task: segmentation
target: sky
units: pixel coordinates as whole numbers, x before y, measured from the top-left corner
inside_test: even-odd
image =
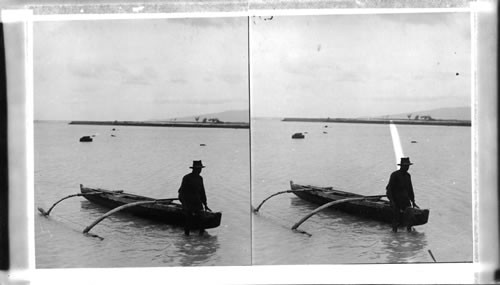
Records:
[[[244,17],[219,18],[145,19],[35,22],[34,27],[34,115],[36,120],[158,120],[233,110],[245,110],[249,107],[248,84],[248,19]]]
[[[252,117],[355,117],[378,116],[434,109],[471,106],[471,50],[470,17],[468,13],[423,13],[417,14],[333,15],[297,16],[253,17],[251,21],[251,111]]]
[[[252,117],[361,117],[408,113],[432,109],[471,106],[471,50],[470,17],[469,13],[430,13],[400,14],[328,15],[251,17],[249,33],[247,17],[162,19],[99,20],[40,22],[34,23],[34,94],[35,120],[161,120],[250,108]],[[247,57],[250,48],[250,63]]]

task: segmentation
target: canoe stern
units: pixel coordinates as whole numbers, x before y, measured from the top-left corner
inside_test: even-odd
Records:
[[[221,212],[206,212],[210,214],[208,215],[203,215],[201,219],[202,220],[202,224],[204,229],[217,228],[219,225],[220,227],[222,214]]]
[[[429,214],[430,213],[429,209],[422,209],[408,208],[408,209],[410,213],[409,214],[405,213],[406,219],[408,220],[408,224],[412,224],[410,225],[415,226],[426,224],[428,222]]]

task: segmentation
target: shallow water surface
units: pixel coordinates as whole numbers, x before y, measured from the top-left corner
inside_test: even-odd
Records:
[[[251,214],[251,208],[273,193],[289,189],[290,180],[300,184],[335,187],[341,190],[367,195],[383,195],[390,173],[397,168],[389,126],[383,125],[302,123],[271,120],[252,120],[251,137],[248,130],[133,127],[121,127],[115,132],[108,126],[90,126],[40,122],[35,123],[35,207],[47,208],[58,199],[79,192],[79,184],[129,192],[157,198],[176,197],[182,176],[189,172],[192,161],[201,159],[206,166],[202,173],[207,191],[209,208],[223,213],[221,227],[208,230],[208,235],[201,238],[196,235],[185,237],[181,228],[156,223],[120,212],[104,220],[91,231],[105,239],[90,238],[80,234],[83,229],[108,210],[93,204],[80,197],[68,199],[57,205],[48,219],[36,214],[35,221],[36,268],[92,267],[190,266],[270,264],[400,263],[431,262],[430,249],[438,262],[472,262],[471,128],[465,127],[417,126],[397,126],[401,139],[403,151],[415,163],[410,167],[417,203],[420,207],[430,209],[429,222],[410,233],[390,231],[390,225],[353,216],[331,209],[323,211],[306,221],[299,228],[311,235],[293,232],[290,227],[318,206],[290,194],[277,195],[265,203],[258,214]],[[92,143],[77,142],[82,135],[96,135]],[[306,131],[305,140],[291,140],[291,134]]]
[[[409,171],[412,177],[417,203],[420,207],[430,209],[429,223],[415,227],[416,231],[409,233],[404,232],[392,233],[388,224],[359,218],[332,209],[328,209],[314,216],[298,227],[312,235],[310,236],[290,231],[290,227],[318,206],[302,200],[292,194],[279,195],[268,200],[257,214],[253,214],[253,263],[258,264],[309,264],[433,262],[428,250],[441,262],[472,262],[472,203],[470,149],[471,129],[467,127],[411,126],[397,125],[404,153],[414,162]],[[397,169],[389,126],[384,125],[284,122],[273,120],[253,120],[252,126],[252,202],[255,207],[268,196],[276,192],[288,189],[290,180],[300,184],[323,186],[333,186],[338,189],[365,195],[383,195],[391,172]],[[291,139],[291,135],[297,132],[307,132],[304,140]]]
[[[35,129],[35,207],[42,207],[47,210],[54,202],[65,196],[79,192],[79,184],[113,190],[124,190],[131,193],[158,198],[176,198],[182,177],[189,172],[192,161],[201,159],[206,167],[202,173],[208,197],[208,206],[213,210],[223,212],[221,225],[217,228],[207,230],[208,234],[201,238],[195,234],[185,238],[182,228],[165,225],[135,217],[125,213],[118,213],[109,217],[93,228],[91,232],[105,238],[101,240],[84,236],[81,231],[108,210],[79,197],[66,200],[57,205],[47,219],[37,213],[35,217],[36,268],[83,267],[116,267],[218,265],[247,265],[251,262],[249,202],[250,198],[249,153],[249,130],[133,127],[117,127],[117,131],[112,131],[112,126],[69,125],[65,123],[36,122]],[[96,135],[92,143],[79,143],[79,138],[84,135]]]

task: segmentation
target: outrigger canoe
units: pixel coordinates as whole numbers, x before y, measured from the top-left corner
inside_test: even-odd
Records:
[[[145,204],[133,206],[125,209],[122,211],[144,218],[168,224],[182,226],[185,224],[185,218],[183,214],[182,204],[171,201],[165,201],[167,202]],[[117,208],[117,207],[136,202],[147,201],[153,201],[157,200],[153,198],[126,193],[122,191],[112,191],[99,188],[91,188],[80,185],[80,190],[84,198],[94,203],[107,208]],[[200,220],[200,224],[196,225],[195,228],[205,228],[203,229],[215,228],[220,226],[222,213],[216,212],[205,211]]]
[[[344,212],[366,218],[389,223],[392,222],[392,210],[389,201],[384,200],[380,199],[375,199],[352,201],[338,204],[333,208]],[[302,185],[296,184],[290,181],[291,190],[302,190],[309,189],[312,191],[297,191],[293,192],[295,195],[304,200],[312,203],[322,205],[334,201],[352,198],[361,198],[365,196],[338,190],[328,187],[319,187],[307,185]],[[411,223],[413,226],[426,224],[429,217],[429,210],[427,209],[409,208],[411,212]]]

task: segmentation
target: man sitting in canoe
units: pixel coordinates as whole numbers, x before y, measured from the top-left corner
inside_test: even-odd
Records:
[[[397,232],[398,225],[402,223],[405,210],[411,206],[419,208],[415,203],[415,199],[410,175],[408,171],[411,164],[409,157],[402,157],[400,163],[400,169],[392,173],[388,184],[386,188],[387,192],[387,196],[391,203],[391,206],[393,210],[392,229],[393,232]],[[407,224],[407,230],[411,232],[411,224]]]
[[[199,222],[204,210],[212,211],[207,207],[207,200],[203,183],[203,179],[200,175],[201,171],[205,166],[203,166],[201,160],[197,161],[193,161],[193,165],[191,166],[192,172],[184,176],[179,191],[179,199],[182,204],[185,217],[185,222],[184,231],[185,235],[190,235],[190,229],[197,227],[202,223]],[[199,233],[201,236],[205,232],[203,228],[199,228]]]

